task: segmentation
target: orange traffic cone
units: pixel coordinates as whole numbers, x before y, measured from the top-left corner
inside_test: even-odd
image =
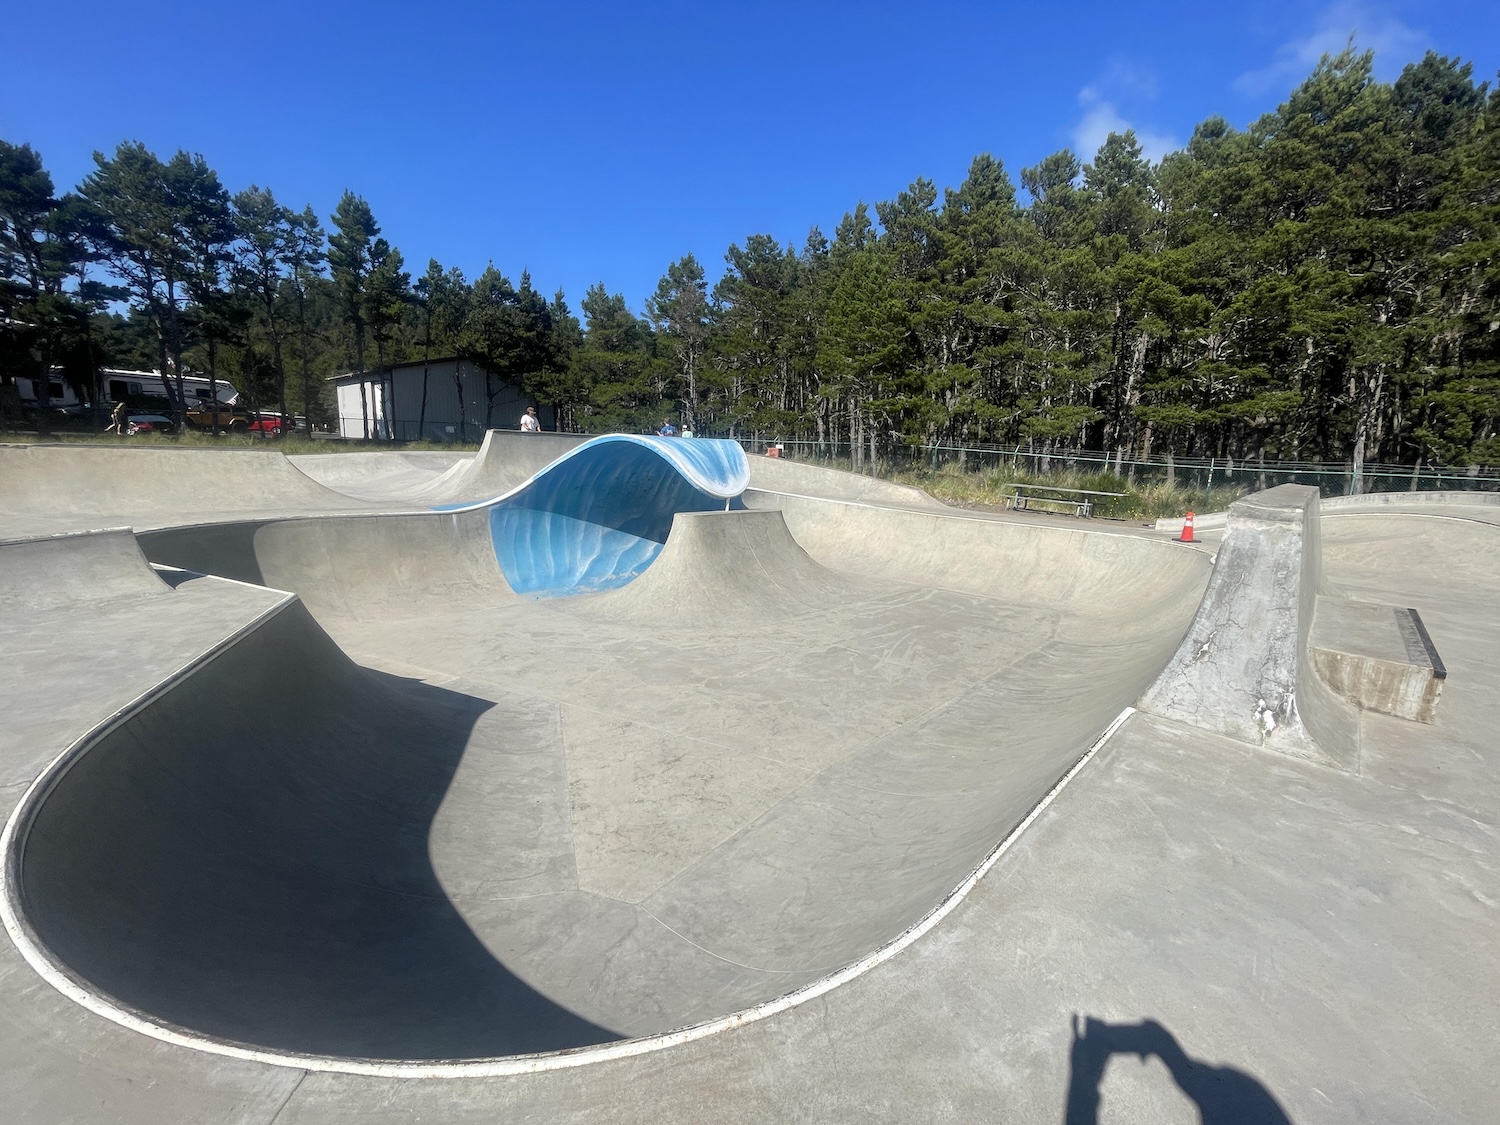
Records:
[[[1187,543],[1194,543],[1194,514],[1191,510],[1186,513],[1181,536],[1175,541]]]

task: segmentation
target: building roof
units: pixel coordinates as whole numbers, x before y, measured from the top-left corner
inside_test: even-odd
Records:
[[[458,355],[432,356],[426,360],[418,360],[381,365],[369,368],[362,373],[353,371],[334,374],[327,377],[327,381],[337,382],[363,379],[368,380],[372,378],[404,370],[419,369],[425,365],[429,366],[457,362],[467,362],[483,371],[485,365],[471,358]]]

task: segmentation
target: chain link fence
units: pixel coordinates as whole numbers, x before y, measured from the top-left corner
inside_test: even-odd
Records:
[[[1103,451],[1069,451],[1046,454],[1020,447],[985,445],[914,445],[881,452],[873,464],[866,450],[856,459],[850,446],[805,440],[740,439],[749,455],[763,455],[771,447],[787,458],[889,478],[908,473],[1009,473],[1040,478],[1070,474],[1108,474],[1138,485],[1165,483],[1186,490],[1210,491],[1227,487],[1252,492],[1284,484],[1313,485],[1326,497],[1347,495],[1353,492],[1450,491],[1500,491],[1500,467],[1364,464],[1359,488],[1355,486],[1354,466],[1349,462],[1245,461],[1215,458],[1170,458],[1138,460]]]

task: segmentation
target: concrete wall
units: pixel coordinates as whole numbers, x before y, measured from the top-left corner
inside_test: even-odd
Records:
[[[1322,764],[1352,769],[1357,756],[1354,714],[1316,675],[1308,652],[1318,595],[1323,592],[1318,490],[1310,486],[1284,485],[1237,501],[1229,508],[1226,531],[1210,582],[1190,628],[1169,665],[1141,698],[1141,710]]]

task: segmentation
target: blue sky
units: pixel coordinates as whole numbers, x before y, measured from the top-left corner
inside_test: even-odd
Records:
[[[297,209],[310,202],[326,220],[345,186],[363,195],[415,274],[433,257],[473,276],[491,260],[513,278],[525,267],[547,293],[562,286],[575,310],[588,284],[601,280],[639,309],[670,261],[692,251],[716,279],[728,245],[758,231],[800,244],[813,223],[829,234],[854,203],[891,198],[919,175],[956,187],[975,153],[992,152],[1012,173],[1066,145],[1087,158],[1111,128],[1134,127],[1153,156],[1185,142],[1196,122],[1218,112],[1240,127],[1276,105],[1326,51],[1338,50],[1353,32],[1387,79],[1429,48],[1474,62],[1476,76],[1493,80],[1500,63],[1500,4],[1453,0],[1394,3],[952,3],[515,4],[511,3],[128,3],[75,0],[65,5],[12,4],[2,24],[14,44],[0,78],[0,138],[37,147],[62,191],[89,172],[92,152],[138,138],[165,158],[179,148],[203,154],[232,191],[257,182]]]

